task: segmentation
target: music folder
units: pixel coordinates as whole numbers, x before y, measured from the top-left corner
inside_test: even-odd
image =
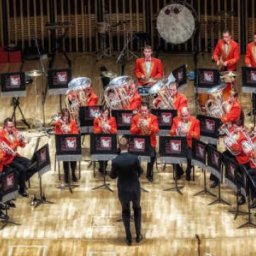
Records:
[[[56,151],[56,159],[59,161],[80,161],[82,158],[81,138],[80,134],[61,134],[59,135],[55,135]]]
[[[118,133],[121,134],[130,134],[130,128],[133,115],[133,111],[131,110],[112,110],[112,116],[115,117],[117,123]]]
[[[187,85],[187,72],[186,65],[183,65],[177,68],[172,71],[173,76],[175,77],[178,88],[182,88],[186,86],[184,85]]]
[[[196,165],[202,168],[205,168],[206,162],[206,157],[207,147],[206,143],[203,142],[197,139],[193,138],[192,141],[192,164],[195,165]]]
[[[173,164],[187,162],[187,141],[186,137],[172,136],[160,136],[159,139],[159,146],[160,160],[165,163],[169,163]]]
[[[224,181],[226,184],[234,190],[236,190],[236,173],[238,172],[239,168],[239,167],[236,161],[230,157],[223,154],[223,163],[225,172]]]
[[[217,150],[214,146],[208,145],[207,150],[207,164],[208,162],[207,170],[209,171],[220,180],[221,180],[222,175],[221,170],[222,157],[222,153]]]
[[[246,93],[256,93],[256,68],[248,67],[242,67],[242,91]]]
[[[49,144],[45,144],[45,145],[40,148],[40,149],[35,152],[35,157],[37,164],[37,169],[39,173],[41,176],[45,173],[51,170],[50,154],[49,151]]]

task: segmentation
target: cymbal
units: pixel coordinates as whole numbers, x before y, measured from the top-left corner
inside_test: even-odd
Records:
[[[240,74],[236,72],[232,71],[222,71],[224,72],[220,72],[220,78],[235,77],[240,76]]]
[[[40,70],[32,70],[24,73],[26,74],[26,75],[30,77],[38,77],[42,75],[44,73]]]
[[[104,71],[100,74],[102,74],[102,76],[112,79],[118,76],[117,75],[117,74],[111,71]]]

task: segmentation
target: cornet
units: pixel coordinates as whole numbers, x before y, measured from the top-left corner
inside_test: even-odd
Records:
[[[149,133],[149,119],[147,118],[141,118],[140,120],[139,118],[138,126],[141,128],[143,135],[149,135],[150,131]]]
[[[0,149],[4,151],[5,153],[9,155],[16,156],[16,153],[6,142],[2,141],[0,143]]]
[[[186,137],[188,133],[189,127],[189,122],[181,122],[176,131],[177,136],[179,136]]]

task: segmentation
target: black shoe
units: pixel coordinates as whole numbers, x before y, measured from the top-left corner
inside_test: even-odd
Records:
[[[24,197],[28,197],[28,193],[25,191],[19,191],[19,194]]]
[[[148,176],[146,177],[148,181],[152,183],[153,181],[153,177]]]
[[[136,242],[139,243],[143,240],[143,236],[141,235],[140,235],[136,237]]]
[[[77,182],[78,180],[76,176],[72,176],[72,180],[73,182]]]
[[[238,205],[242,205],[246,202],[245,197],[241,195],[239,200],[238,201]]]
[[[177,180],[181,179],[181,178],[184,173],[184,171],[181,172],[177,171],[176,173],[176,177],[174,177],[174,180],[176,178]]]
[[[7,203],[7,204],[9,207],[16,208],[16,206],[14,202],[10,201],[8,202]]]
[[[0,219],[4,219],[4,220],[8,219],[8,217],[4,212],[0,211]]]
[[[251,209],[256,208],[256,200],[255,198],[250,206]]]
[[[126,242],[128,246],[131,246],[132,244],[132,240],[130,239],[126,239]]]
[[[216,188],[219,184],[219,182],[215,182],[215,180],[210,186],[210,188]]]

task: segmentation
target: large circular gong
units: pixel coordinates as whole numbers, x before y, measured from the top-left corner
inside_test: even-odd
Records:
[[[193,12],[189,6],[176,3],[174,3],[164,7],[160,12],[157,18],[157,29],[160,35],[166,42],[174,44],[180,44],[184,43],[189,40],[192,36],[196,29],[196,18]]]

